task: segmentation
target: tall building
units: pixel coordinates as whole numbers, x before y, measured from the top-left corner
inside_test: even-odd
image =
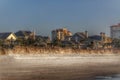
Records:
[[[60,28],[62,29],[57,29],[52,31],[52,41],[58,40],[63,41],[64,41],[66,36],[72,36],[72,33],[65,28]]]
[[[120,39],[120,22],[119,24],[111,26],[110,27],[111,34],[111,38],[115,38]]]

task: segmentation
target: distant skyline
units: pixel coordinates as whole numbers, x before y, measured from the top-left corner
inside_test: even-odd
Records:
[[[99,34],[100,32],[104,32],[108,35],[110,34],[110,30],[109,28],[110,26],[115,24],[120,23],[120,0],[0,0],[0,32],[7,32],[9,31],[14,32],[20,30],[31,30],[35,29],[38,34],[46,36],[51,36],[51,31],[54,29],[58,28],[62,28],[64,27],[69,29],[72,33],[88,30],[89,34]]]

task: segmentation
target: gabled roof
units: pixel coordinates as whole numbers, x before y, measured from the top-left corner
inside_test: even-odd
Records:
[[[73,35],[74,36],[76,35],[82,38],[86,38],[86,35],[82,32],[78,32]]]
[[[94,36],[89,36],[90,39],[95,40],[100,40],[98,41],[102,40],[102,37],[98,35],[92,35]]]
[[[0,33],[0,39],[5,39],[11,34],[13,33],[11,32],[6,32],[4,33]]]
[[[17,32],[14,34],[17,36],[25,37],[23,36],[28,36],[33,32],[29,31],[23,31],[21,30]]]

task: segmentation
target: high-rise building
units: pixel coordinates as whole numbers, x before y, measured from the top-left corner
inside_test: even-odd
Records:
[[[63,29],[57,29],[52,31],[52,41],[58,40],[63,41],[64,41],[66,36],[72,36],[72,33],[65,28],[61,28]]]
[[[111,36],[111,38],[115,38],[120,39],[120,22],[119,24],[110,26]]]

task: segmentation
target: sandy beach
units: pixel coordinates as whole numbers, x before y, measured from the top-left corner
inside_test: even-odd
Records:
[[[0,80],[95,80],[95,77],[98,76],[102,76],[115,74],[119,74],[120,72],[120,62],[119,64],[120,59],[120,55],[111,55],[113,54],[105,55],[93,55],[95,54],[87,55],[68,55],[68,54],[66,55],[29,55],[8,55],[0,56]]]

